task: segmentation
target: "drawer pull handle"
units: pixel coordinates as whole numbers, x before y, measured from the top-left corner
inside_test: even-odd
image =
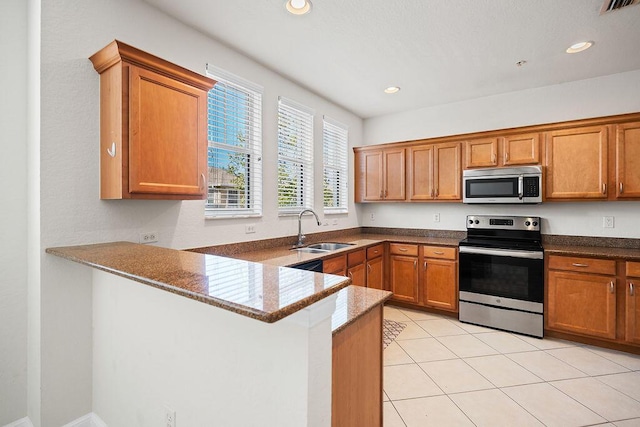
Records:
[[[623,192],[623,182],[620,182],[619,185],[619,193],[622,194]]]
[[[204,173],[201,173],[202,183],[201,189],[204,190],[206,187],[206,178]]]
[[[610,293],[612,293],[613,294],[615,289],[614,282],[612,281],[610,281],[609,288]]]
[[[348,273],[349,278],[352,280],[353,280],[353,274],[350,270]]]
[[[437,255],[442,255],[445,253],[442,251],[434,251],[433,253]]]
[[[409,250],[405,248],[399,248],[399,251],[406,252]]]
[[[370,272],[371,270],[371,265],[369,264],[367,264],[367,271]]]
[[[606,190],[607,186],[606,183],[603,182],[602,185],[602,194],[606,194]]]
[[[634,296],[635,293],[634,284],[633,282],[629,282],[629,292],[630,296]]]
[[[424,261],[424,270],[427,270],[427,261]]]
[[[494,164],[496,163],[496,154],[494,153],[492,153],[492,158],[491,163]]]
[[[374,250],[374,254],[378,254],[380,252],[378,250]]]
[[[417,260],[414,260],[414,269],[418,268],[417,267]]]
[[[575,267],[586,267],[590,266],[588,264],[578,263],[573,263],[571,264]]]

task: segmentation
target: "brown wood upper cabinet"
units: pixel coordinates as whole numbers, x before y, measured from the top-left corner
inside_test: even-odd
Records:
[[[547,132],[545,135],[546,167],[546,199],[607,199],[609,190],[608,185],[608,130],[606,126],[590,126]]]
[[[385,149],[368,150],[364,150],[356,152],[356,202],[379,201],[401,201],[405,200],[405,148],[383,148]]]
[[[100,75],[100,198],[107,199],[139,198],[150,199],[202,199],[207,197],[207,93],[214,85],[215,81],[154,56],[116,40],[89,58]]]
[[[640,198],[640,122],[632,122],[634,123],[617,124],[616,129],[616,165],[614,186],[615,185],[616,199]]]
[[[459,143],[448,143],[446,144],[438,144],[409,146],[408,151],[408,164],[409,200],[415,201],[428,200],[461,200],[461,184],[460,155],[461,151]]]
[[[465,142],[465,168],[499,167],[504,166],[531,165],[540,164],[540,137],[538,133],[527,133],[501,137],[497,137],[469,140]]]

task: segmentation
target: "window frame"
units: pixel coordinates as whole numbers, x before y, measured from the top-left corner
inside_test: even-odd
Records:
[[[336,214],[344,214],[349,212],[348,207],[348,183],[349,179],[348,154],[348,126],[333,119],[325,115],[323,119],[323,207],[325,215]],[[338,195],[333,198],[339,202],[337,206],[326,206],[325,186],[328,170],[334,171],[337,176],[338,182],[329,187]]]
[[[208,153],[207,166],[209,171],[212,167],[209,159],[213,150],[221,150],[246,156],[249,160],[249,165],[245,172],[248,177],[244,180],[249,183],[248,202],[241,207],[214,207],[210,202],[211,178],[209,178],[207,186],[207,197],[205,201],[205,218],[212,219],[259,217],[263,216],[262,144],[262,110],[263,88],[260,86],[208,63],[206,69],[206,74],[218,82],[210,91],[207,96],[208,105],[207,110]],[[235,112],[226,110],[232,110],[233,106],[223,105],[223,115],[224,121],[223,128],[235,126],[246,126],[246,147],[213,140],[212,134],[221,130],[213,127],[213,117],[211,105],[216,99],[220,100],[221,96],[216,97],[216,91],[230,90],[232,98],[239,92],[246,96],[247,110],[251,112],[245,119],[246,123],[240,124]],[[239,190],[236,188],[229,188],[227,195]],[[231,119],[228,124],[225,119]],[[223,198],[221,192],[219,197]]]
[[[314,203],[314,166],[313,161],[314,139],[314,110],[308,107],[281,96],[278,99],[278,122],[277,127],[278,143],[277,166],[277,207],[279,216],[297,215],[304,209],[313,209]],[[293,199],[299,202],[295,205],[281,205],[281,198],[290,196],[286,194],[281,186],[281,165],[293,165],[294,169],[298,167],[297,185],[293,190]],[[293,137],[303,145],[290,145],[288,149],[284,144],[285,140]],[[291,126],[284,126],[283,122],[285,118],[291,121]],[[299,156],[288,155],[287,151],[291,154],[298,151]]]

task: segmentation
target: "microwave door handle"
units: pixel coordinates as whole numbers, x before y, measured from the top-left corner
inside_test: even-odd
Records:
[[[523,193],[524,189],[523,180],[524,180],[523,175],[520,175],[518,178],[518,196],[521,201],[523,198]]]

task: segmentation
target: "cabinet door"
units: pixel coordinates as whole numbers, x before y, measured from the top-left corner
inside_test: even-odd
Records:
[[[397,255],[390,256],[390,274],[391,290],[394,294],[393,298],[400,301],[418,303],[418,271],[417,266],[418,258],[414,257]]]
[[[345,255],[340,255],[334,257],[323,260],[323,273],[329,274],[333,274],[337,275],[346,276],[346,264]]]
[[[364,188],[363,191],[363,200],[370,201],[382,200],[384,195],[383,190],[383,158],[382,151],[368,151],[361,154],[362,156],[362,183]]]
[[[422,303],[427,306],[452,311],[457,311],[458,307],[458,288],[457,283],[458,267],[457,262],[442,260],[428,259],[424,261],[424,272],[422,284]]]
[[[616,281],[615,277],[607,276],[557,271],[548,271],[548,327],[555,330],[572,332],[595,337],[615,339],[616,335],[616,294],[615,289]]]
[[[485,139],[471,140],[465,142],[465,168],[486,167],[494,167],[498,166],[498,138],[489,138]]]
[[[503,138],[503,165],[531,165],[540,164],[539,148],[540,144],[539,138],[539,134],[536,133],[532,134],[528,134],[508,136]]]
[[[366,275],[365,264],[359,264],[359,265],[349,268],[347,273],[348,277],[352,280],[353,285],[365,287],[366,285]]]
[[[617,135],[616,142],[616,197],[621,199],[626,198],[640,198],[640,122],[630,123],[617,125],[616,130]]]
[[[580,128],[549,132],[546,135],[546,154],[547,158],[546,185],[546,199],[607,199],[608,156],[607,147],[608,147],[607,130],[605,126]]]
[[[404,147],[399,149],[384,149],[384,195],[384,200],[405,200],[405,151]]]
[[[434,145],[423,145],[425,146],[410,147],[408,151],[409,167],[408,165],[409,187],[409,200],[430,200],[434,198],[433,173],[433,157]]]
[[[367,262],[367,274],[366,281],[367,287],[377,289],[384,289],[383,276],[384,278],[383,263],[384,257],[377,257]]]
[[[439,200],[461,200],[461,181],[460,160],[460,144],[454,143],[452,144],[443,144],[435,146],[434,165],[434,174],[435,198]]]
[[[640,303],[638,293],[638,286],[640,283],[640,279],[634,279],[636,278],[627,280],[626,305],[626,340],[633,343],[640,344]]]
[[[133,66],[129,66],[130,87],[129,110],[130,115],[129,130],[129,192],[134,193],[192,195],[206,196],[207,146],[206,128],[207,124],[207,96],[206,92],[151,71]]]

